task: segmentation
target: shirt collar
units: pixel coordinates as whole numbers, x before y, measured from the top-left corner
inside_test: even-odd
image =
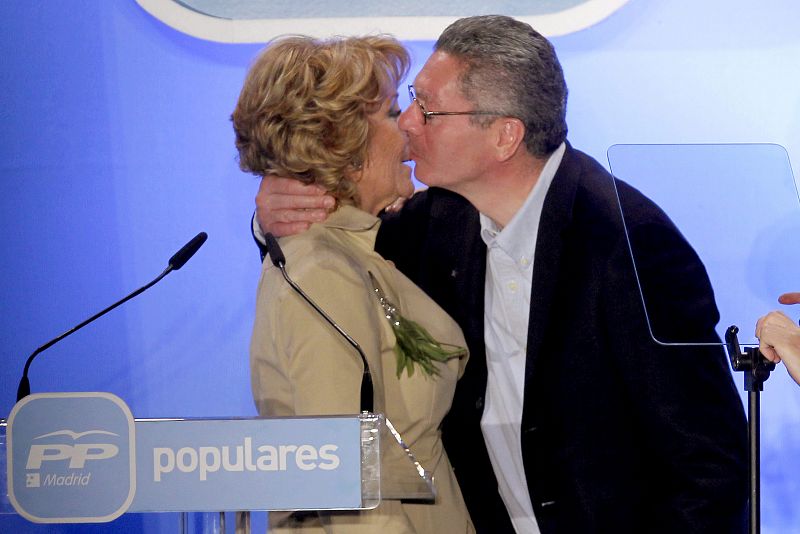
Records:
[[[523,204],[506,227],[501,229],[493,220],[484,214],[480,213],[481,236],[488,248],[496,246],[502,249],[512,258],[521,262],[525,266],[529,265],[533,260],[539,223],[546,195],[563,158],[566,146],[563,142],[549,157],[542,170],[536,183]]]

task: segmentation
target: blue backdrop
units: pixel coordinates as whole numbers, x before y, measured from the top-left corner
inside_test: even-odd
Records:
[[[260,264],[248,231],[257,181],[238,170],[229,118],[248,64],[261,46],[209,43],[179,33],[146,14],[133,0],[109,2],[103,0],[31,2],[9,0],[0,4],[2,68],[0,72],[0,248],[0,315],[3,319],[0,329],[0,417],[9,414],[24,360],[36,347],[158,275],[174,252],[201,229],[209,233],[208,243],[188,265],[142,296],[43,354],[31,367],[33,391],[110,391],[125,399],[136,417],[254,415],[248,376],[248,344]],[[793,162],[800,162],[800,35],[796,28],[800,13],[796,0],[675,2],[634,0],[606,20],[587,30],[554,39],[570,88],[570,142],[604,162],[606,149],[614,143],[771,142],[785,145]],[[781,368],[768,384],[765,395],[763,532],[800,532],[800,510],[795,507],[800,490],[800,391]],[[0,516],[0,531],[43,532],[175,531],[176,516],[149,518],[131,514],[110,525],[71,527],[36,526],[14,516]],[[432,42],[409,42],[418,70],[430,52]],[[800,271],[780,271],[786,291],[800,289]]]

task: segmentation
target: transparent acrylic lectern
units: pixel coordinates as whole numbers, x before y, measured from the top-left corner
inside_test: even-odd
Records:
[[[382,414],[365,413],[348,416],[286,418],[176,419],[135,419],[136,494],[125,513],[176,512],[200,512],[192,515],[182,514],[179,530],[185,531],[191,523],[202,532],[225,532],[225,515],[217,511],[259,510],[308,512],[326,510],[364,510],[376,508],[382,500],[405,500],[419,502],[434,502],[436,494],[432,476],[418,461],[400,435]],[[296,436],[291,443],[340,443],[329,450],[337,453],[335,467],[342,467],[339,474],[332,466],[321,483],[312,488],[304,485],[301,479],[271,487],[270,480],[253,483],[253,477],[275,475],[277,469],[255,463],[258,451],[274,449],[269,438],[271,429],[287,427],[286,435]],[[31,468],[27,449],[17,454],[20,444],[12,444],[5,419],[0,421],[0,456],[2,460],[0,514],[18,513],[35,522],[83,522],[76,519],[61,521],[56,513],[53,519],[47,515],[47,502],[33,513],[21,506],[24,478]],[[147,479],[153,477],[184,476],[198,466],[198,454],[199,462],[205,467],[200,479],[181,483],[185,486],[160,486]],[[218,448],[207,446],[213,443],[243,444],[223,448],[223,457],[230,459],[237,453],[237,464],[215,482],[209,498],[208,485],[213,477],[221,473]],[[80,437],[63,438],[63,431],[35,437],[56,440],[49,453],[53,464],[71,462],[57,454],[67,439],[79,441]],[[310,445],[291,445],[287,449],[288,455],[305,447],[305,457],[297,460],[297,465],[316,466],[320,458]],[[345,433],[338,442],[325,434],[328,423],[345,423]],[[238,512],[236,516],[236,532],[249,531],[249,512]],[[89,450],[88,458],[102,449],[95,443]],[[342,502],[340,494],[349,492],[354,497]],[[238,460],[243,450],[251,459],[243,462]],[[9,483],[14,479],[17,494],[13,495]],[[93,441],[103,441],[103,437],[94,436]],[[344,444],[354,445],[348,453]],[[198,519],[209,524],[197,526]],[[205,483],[204,491],[194,491]]]
[[[687,288],[665,288],[652,266],[660,244],[637,238],[636,226],[642,227],[642,220],[634,220],[637,206],[624,201],[624,187],[617,183],[618,202],[650,335],[660,345],[679,348],[725,346],[734,371],[743,371],[748,399],[750,450],[750,532],[758,532],[760,528],[760,393],[774,366],[759,353],[755,330],[756,320],[771,310],[783,308],[776,302],[779,294],[800,290],[800,205],[797,187],[785,147],[773,144],[707,144],[657,145],[631,144],[611,146],[608,151],[609,168],[615,177],[634,186],[661,207],[692,246],[703,263],[710,279],[719,311],[718,335],[710,337],[675,325],[668,300],[663,297],[671,289],[678,295]],[[660,258],[660,269],[673,260],[667,250]],[[781,310],[796,319],[799,311],[786,306]],[[683,309],[680,315],[691,317],[692,310]],[[686,284],[696,277],[686,276]]]

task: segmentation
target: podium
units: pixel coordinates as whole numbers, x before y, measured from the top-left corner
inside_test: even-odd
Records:
[[[382,500],[434,501],[435,490],[432,478],[384,415],[368,413],[319,417],[184,419],[180,418],[134,419],[123,401],[110,393],[49,393],[32,395],[15,404],[7,422],[0,420],[0,456],[3,460],[0,513],[17,513],[35,523],[102,523],[130,512],[202,512],[224,532],[224,511],[237,511],[237,532],[247,531],[249,510],[305,512],[329,510],[366,510],[376,508]],[[187,524],[184,514],[181,529]]]

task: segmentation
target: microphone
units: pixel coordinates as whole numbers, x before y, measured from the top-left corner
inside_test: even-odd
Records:
[[[205,242],[208,236],[205,232],[200,232],[169,259],[168,264],[171,269],[169,270],[179,270],[199,249]]]
[[[28,377],[28,372],[33,359],[40,353],[102,316],[148,289],[157,283],[173,270],[178,270],[196,253],[206,240],[208,235],[204,232],[200,232],[174,255],[170,258],[167,268],[153,280],[147,284],[64,333],[36,349],[28,358],[25,364],[23,374],[17,390],[17,402],[30,394],[30,383]]]
[[[278,268],[289,285],[351,345],[360,355],[364,369],[360,392],[360,406],[362,412],[373,412],[374,393],[371,375],[365,354],[359,344],[346,332],[324,311],[288,276],[285,267],[286,259],[275,237],[270,233],[265,233],[264,235],[267,252],[273,264]]]

